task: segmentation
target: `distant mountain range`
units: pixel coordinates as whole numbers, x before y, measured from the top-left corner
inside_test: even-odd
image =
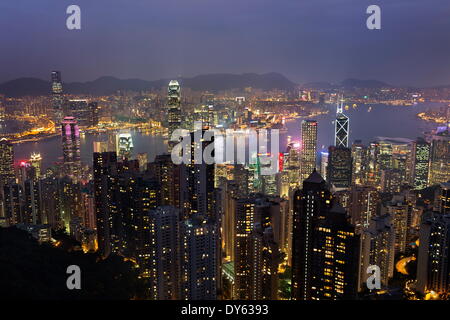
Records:
[[[249,73],[239,75],[233,74],[215,74],[201,75],[190,78],[179,78],[178,80],[182,86],[196,90],[216,91],[234,89],[243,89],[247,87],[251,87],[265,90],[276,89],[284,89],[289,90],[294,89],[297,85],[282,75],[277,73],[257,74]],[[80,94],[107,95],[121,90],[126,91],[139,91],[151,89],[158,89],[166,86],[171,79],[162,79],[153,81],[149,81],[137,79],[120,79],[109,76],[105,76],[89,82],[83,82],[63,83],[64,92],[71,94]],[[10,97],[49,95],[51,85],[49,81],[35,78],[20,78],[15,80],[10,81],[0,84],[0,93]]]
[[[178,80],[182,87],[186,87],[198,91],[208,91],[215,92],[223,90],[238,89],[242,89],[249,87],[266,90],[277,89],[291,90],[300,86],[291,81],[284,76],[278,73],[254,74],[256,73],[245,73],[243,74],[214,74],[200,75],[189,78],[179,78]],[[63,83],[64,92],[71,94],[106,95],[114,93],[118,91],[142,91],[152,89],[159,89],[166,86],[171,79],[162,79],[153,81],[149,81],[138,79],[120,79],[110,76],[104,76],[93,81],[81,82]],[[49,94],[51,85],[49,81],[36,78],[20,78],[0,84],[0,93],[10,97],[33,96],[41,96]],[[347,79],[338,84],[333,84],[326,82],[315,82],[303,84],[301,87],[314,89],[383,88],[393,87],[382,81],[372,80]]]
[[[345,80],[338,84],[332,84],[328,82],[315,82],[305,83],[302,87],[308,88],[323,89],[342,88],[346,89],[353,88],[369,88],[373,89],[380,88],[389,88],[393,86],[384,82],[376,80],[363,80],[350,78]]]

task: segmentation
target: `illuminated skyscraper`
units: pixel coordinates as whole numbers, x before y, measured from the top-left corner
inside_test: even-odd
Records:
[[[80,134],[77,122],[75,118],[71,117],[65,117],[62,123],[62,136],[63,158],[64,168],[65,174],[75,180],[77,180],[80,178],[81,170],[80,147]]]
[[[423,294],[434,292],[435,294],[440,295],[442,298],[450,293],[450,266],[449,262],[450,252],[450,215],[437,212],[425,212],[422,218],[422,223],[420,227],[418,262],[417,263],[417,289]]]
[[[194,216],[181,222],[180,229],[180,237],[181,245],[180,250],[181,258],[180,262],[181,266],[181,299],[186,300],[214,300],[217,298],[218,270],[219,263],[217,255],[219,242],[218,241],[218,229],[216,225],[198,216]]]
[[[351,148],[352,152],[352,168],[353,166],[352,173],[352,184],[361,185],[366,182],[366,171],[368,163],[367,162],[367,148],[359,141],[355,141]]]
[[[329,155],[327,152],[321,152],[321,158],[320,173],[325,180],[327,179],[327,169],[328,165]]]
[[[412,153],[411,157],[412,165],[412,173],[411,171],[412,183],[414,189],[418,190],[426,188],[428,185],[428,180],[430,160],[430,146],[424,139],[420,138],[413,142],[412,147]]]
[[[355,227],[349,222],[345,210],[334,200],[324,180],[315,170],[304,182],[302,190],[295,193],[293,201],[294,207],[293,249],[292,262],[292,297],[296,300],[322,300],[353,299],[356,294],[358,279],[358,272],[359,236],[355,234]]]
[[[9,143],[5,140],[0,140],[0,185],[5,184],[11,180],[14,180],[15,176],[14,169],[14,154],[13,145]]]
[[[40,154],[38,153],[34,153],[34,151],[31,155],[30,160],[31,165],[34,169],[35,167],[35,176],[36,178],[40,178],[41,174],[41,170],[42,158]]]
[[[372,187],[360,186],[352,186],[350,191],[349,212],[351,219],[352,224],[356,226],[360,230],[363,228],[368,228],[371,220],[373,217],[377,216],[379,210],[379,206],[381,199],[380,195],[376,188]]]
[[[97,221],[97,228],[98,248],[100,253],[103,257],[107,257],[114,249],[111,244],[114,222],[118,214],[118,183],[117,179],[118,165],[116,152],[93,153],[94,187],[95,214]]]
[[[349,131],[349,119],[343,112],[343,98],[341,98],[340,103],[337,107],[337,113],[335,123],[335,146],[338,147],[348,147]]]
[[[155,178],[158,182],[160,186],[161,200],[161,204],[165,206],[173,206],[179,208],[180,206],[180,172],[181,166],[174,164],[171,158],[170,154],[157,155],[154,162],[148,164],[148,168],[150,172]]]
[[[403,201],[397,200],[395,197],[392,201],[385,206],[385,212],[390,215],[391,222],[394,229],[395,235],[395,254],[404,253],[406,249],[408,232],[409,212],[410,211],[407,203]]]
[[[183,210],[182,215],[183,218],[188,218],[195,214],[199,214],[205,217],[215,217],[216,213],[216,200],[217,195],[214,186],[214,172],[215,174],[214,164],[207,164],[204,160],[200,163],[196,163],[196,153],[203,153],[206,147],[215,141],[206,141],[202,140],[199,144],[195,140],[196,133],[197,134],[204,136],[204,130],[198,130],[198,131],[190,133],[191,139],[190,162],[181,164],[181,177],[180,182],[181,194],[181,198]]]
[[[173,132],[177,129],[181,129],[181,88],[177,80],[170,80],[168,87],[168,122],[169,130],[168,134],[169,142],[169,152],[173,146],[173,142],[170,141]]]
[[[332,196],[326,184],[325,180],[315,171],[303,182],[303,189],[295,191],[293,202],[293,230],[292,275],[292,298],[295,300],[304,300],[311,299],[312,274],[311,271],[312,267],[313,241],[313,236],[318,224],[319,219],[324,218],[325,214],[331,207]]]
[[[389,279],[393,277],[394,271],[394,248],[395,238],[394,229],[391,224],[389,215],[384,215],[371,218],[369,225],[362,231],[361,240],[361,264],[359,284],[359,290],[365,290],[367,287],[366,282],[370,274],[367,273],[367,268],[371,265],[375,265],[379,266],[381,273],[381,282],[382,286],[387,286]]]
[[[316,167],[316,162],[317,154],[316,156],[317,144],[317,121],[313,120],[303,120],[301,127],[301,149],[300,153],[301,157],[300,162],[300,184],[311,174]]]
[[[52,102],[55,120],[56,124],[63,120],[63,109],[64,103],[63,90],[61,78],[61,73],[58,71],[52,71],[51,75],[52,85]]]
[[[179,238],[179,210],[170,206],[163,206],[151,211],[144,226],[148,228],[148,239],[146,242],[148,257],[148,265],[150,284],[150,290],[151,298],[155,300],[169,300],[178,299],[180,294],[179,289],[179,247],[180,243]]]
[[[433,135],[431,145],[430,164],[429,181],[429,185],[433,185],[446,182],[450,180],[450,132],[448,128],[444,127],[438,129],[435,135]]]
[[[352,163],[351,150],[345,147],[341,147],[329,146],[329,155],[327,176],[328,182],[337,188],[348,188],[351,186],[352,176]]]
[[[278,266],[281,257],[279,247],[280,241],[280,203],[272,201],[261,195],[258,194],[247,198],[236,199],[234,203],[235,213],[234,218],[235,224],[233,232],[234,238],[234,275],[235,273],[233,299],[249,300],[270,299],[274,299],[277,295],[277,286],[276,282]],[[276,235],[273,233],[276,228]]]
[[[123,132],[125,133],[120,133],[116,135],[116,147],[118,158],[121,160],[126,159],[130,160],[131,158],[134,146],[133,144],[132,135],[127,132]]]

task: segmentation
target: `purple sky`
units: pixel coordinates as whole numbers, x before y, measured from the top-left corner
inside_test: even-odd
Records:
[[[279,72],[299,83],[311,81],[339,81],[350,77],[381,80],[400,85],[425,85],[450,84],[450,0],[13,0],[2,0],[0,4],[0,82],[26,76],[48,79],[52,69],[61,70],[65,81],[84,81],[107,75],[123,78],[140,78],[149,80],[180,76],[191,76],[208,73]],[[80,5],[82,12],[82,31],[70,31],[65,28],[66,8],[72,4]],[[382,30],[371,31],[366,28],[366,8],[372,4],[379,4],[382,10]]]

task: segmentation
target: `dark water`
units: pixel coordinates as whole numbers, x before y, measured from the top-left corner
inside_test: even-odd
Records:
[[[382,105],[360,105],[354,110],[350,104],[350,109],[343,112],[350,118],[350,127],[349,146],[356,140],[361,140],[365,145],[371,142],[377,137],[405,138],[414,139],[423,135],[424,132],[428,132],[437,127],[437,124],[419,119],[416,114],[429,108],[435,108],[441,106],[441,104],[420,104],[413,106],[398,106],[398,107]],[[335,108],[333,106],[329,114],[315,118],[318,122],[318,151],[325,151],[329,145],[334,144],[334,121],[336,114]],[[287,124],[289,132],[294,137],[300,137],[300,126],[299,122],[291,122]],[[368,111],[370,106],[372,111]]]
[[[402,107],[397,107],[381,105],[371,105],[372,111],[368,112],[369,106],[362,105],[343,112],[350,118],[350,144],[357,139],[361,140],[366,144],[374,140],[376,136],[391,137],[397,137],[414,139],[435,128],[436,124],[420,120],[416,117],[417,113],[431,107],[438,107],[440,104],[421,104],[416,106]],[[60,138],[56,137],[38,142],[15,145],[15,154],[16,162],[29,158],[32,152],[40,152],[43,158],[42,164],[44,169],[61,159],[62,155]],[[137,131],[133,132],[134,154],[148,152],[149,161],[153,160],[156,155],[165,152],[167,148],[166,142],[159,136],[145,135]],[[334,135],[334,124],[335,110],[333,106],[329,114],[317,117],[318,125],[318,151],[324,151],[333,143]],[[92,164],[93,141],[105,141],[108,134],[94,135],[87,134],[81,141],[81,156],[83,163]],[[300,127],[301,119],[286,123],[289,133],[281,135],[280,147],[285,146],[287,135],[291,135],[293,140],[298,140],[300,136]]]

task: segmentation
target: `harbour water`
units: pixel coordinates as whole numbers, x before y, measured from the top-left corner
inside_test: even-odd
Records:
[[[367,144],[378,137],[396,137],[414,139],[437,127],[437,124],[419,119],[416,114],[431,107],[438,107],[440,104],[420,104],[413,106],[361,105],[355,108],[351,107],[343,112],[350,118],[350,143],[358,139]],[[58,136],[44,140],[25,143],[15,145],[15,156],[16,162],[29,158],[32,152],[40,153],[44,159],[42,165],[44,169],[61,160],[62,155],[61,140]],[[131,131],[134,147],[133,151],[134,155],[141,153],[148,153],[148,158],[151,162],[157,154],[164,153],[167,149],[167,142],[160,136],[155,136],[144,134],[138,131]],[[318,122],[318,151],[326,151],[328,146],[333,144],[334,134],[334,125],[335,109],[330,105],[330,113],[315,118]],[[93,142],[107,140],[108,133],[88,134],[81,138],[81,156],[82,162],[90,165],[92,162]],[[303,119],[297,119],[286,124],[288,132],[281,135],[280,148],[285,148],[288,134],[294,141],[300,139],[300,124]]]

